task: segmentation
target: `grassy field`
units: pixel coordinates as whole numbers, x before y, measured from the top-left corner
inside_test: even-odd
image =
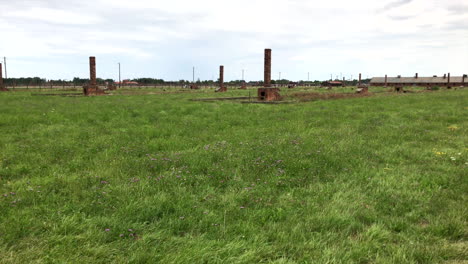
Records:
[[[231,91],[220,95],[207,90],[186,93],[89,97],[31,96],[30,92],[0,93],[0,263],[333,263],[468,263],[468,89],[408,94],[378,94],[372,97],[317,101],[279,105],[245,104],[230,101],[196,102],[188,99],[219,96],[248,96],[249,91]]]

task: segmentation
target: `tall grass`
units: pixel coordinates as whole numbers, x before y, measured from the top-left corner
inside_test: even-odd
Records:
[[[460,90],[310,102],[284,105],[241,104],[227,101],[193,102],[188,98],[248,95],[249,91],[232,91],[222,94],[200,91],[187,94],[121,95],[98,97],[57,97],[31,96],[25,93],[0,93],[0,263],[46,263],[50,262],[121,263],[432,263],[467,261],[467,207],[468,173],[467,136],[468,92]]]

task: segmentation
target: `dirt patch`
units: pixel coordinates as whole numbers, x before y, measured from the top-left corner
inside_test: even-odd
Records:
[[[346,98],[353,98],[368,97],[374,95],[371,93],[363,93],[359,94],[353,93],[310,93],[303,92],[299,93],[294,93],[290,95],[290,97],[295,98],[302,102],[308,101],[321,100],[343,99]]]
[[[234,100],[249,99],[249,97],[219,97],[215,98],[206,98],[190,99],[190,101],[217,101]]]

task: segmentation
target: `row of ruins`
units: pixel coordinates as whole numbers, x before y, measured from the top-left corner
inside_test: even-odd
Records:
[[[395,91],[399,92],[403,91],[403,87],[408,86],[417,86],[430,88],[435,87],[444,87],[451,88],[455,86],[459,86],[464,87],[467,79],[467,75],[451,77],[449,72],[442,77],[435,76],[431,77],[419,77],[417,72],[414,77],[403,77],[399,76],[395,77],[373,77],[370,81],[369,85],[362,84],[361,75],[360,73],[356,93],[367,93],[369,86],[375,86],[392,87]],[[271,79],[272,49],[265,49],[264,54],[264,84],[262,88],[258,88],[257,93],[257,99],[260,101],[276,101],[281,100],[280,89],[276,87],[272,86]],[[86,96],[92,96],[105,95],[107,90],[116,90],[115,84],[109,84],[105,90],[100,88],[97,84],[96,71],[96,57],[89,57],[90,76],[90,80],[88,85],[83,86],[83,94]],[[216,92],[226,92],[227,88],[224,84],[224,66],[221,65],[219,69],[219,86]],[[334,81],[325,82],[324,86],[327,86],[329,89],[334,86],[344,86],[344,82]],[[8,91],[3,82],[2,69],[2,65],[0,62],[0,91]],[[192,84],[190,89],[199,89],[196,85]],[[245,82],[239,89],[246,89]]]

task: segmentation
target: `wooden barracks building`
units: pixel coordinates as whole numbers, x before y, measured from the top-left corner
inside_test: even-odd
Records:
[[[465,86],[468,81],[467,75],[451,77],[450,74],[446,74],[442,77],[432,76],[434,77],[419,77],[417,72],[414,77],[403,77],[399,76],[395,77],[373,77],[370,82],[370,86],[412,86],[433,87],[437,86],[444,87],[450,87]]]

